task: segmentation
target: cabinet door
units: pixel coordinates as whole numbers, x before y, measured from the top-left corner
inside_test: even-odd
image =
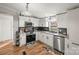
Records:
[[[45,33],[40,32],[39,36],[39,40],[44,43],[47,44],[47,39],[48,39]]]
[[[42,37],[42,33],[40,31],[38,35],[39,36],[39,40],[42,42],[43,42]]]
[[[45,34],[45,36],[44,43],[48,45],[53,48],[53,35],[47,34]]]
[[[69,54],[69,39],[65,38],[65,47],[64,54],[67,55]]]
[[[45,35],[44,33],[39,34],[41,35],[41,40],[44,44],[45,42],[45,37],[44,39]]]
[[[40,19],[39,22],[39,26],[46,27],[46,20],[44,19]]]
[[[68,54],[71,55],[79,55],[79,43],[71,41],[70,41],[69,45],[69,49]]]
[[[57,15],[56,17],[58,25],[58,27],[62,27],[66,28],[67,26],[67,14],[63,14],[61,15]]]
[[[34,23],[33,21],[34,25],[34,27],[40,26],[39,25],[39,19],[34,19]]]
[[[31,18],[29,17],[19,16],[19,27],[24,27],[25,26],[25,22],[31,22]]]
[[[53,35],[48,35],[48,45],[53,48]]]
[[[39,26],[43,26],[42,21],[40,18],[39,22]]]
[[[35,18],[31,18],[31,22],[32,22],[34,27],[40,26],[39,25],[39,19]]]
[[[65,55],[79,55],[79,43],[77,42],[72,41],[67,39],[65,39]]]
[[[45,37],[43,39],[45,40],[43,40],[45,44],[49,43],[47,42],[48,38],[48,36],[45,32],[43,37]]]
[[[24,27],[24,22],[26,18],[26,17],[19,16],[19,27]]]
[[[36,41],[39,40],[39,32],[36,32]]]

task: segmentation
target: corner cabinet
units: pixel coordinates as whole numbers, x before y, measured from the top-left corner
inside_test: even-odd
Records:
[[[29,20],[29,17],[19,16],[19,27],[24,27],[26,21],[29,22],[31,22],[31,20]]]
[[[39,25],[39,19],[38,18],[30,17],[19,16],[19,27],[24,27],[26,21],[27,22],[32,22],[34,27],[38,27]]]
[[[38,40],[44,43],[53,49],[53,37],[54,35],[49,33],[43,32],[37,32],[36,35],[36,40]]]
[[[40,19],[39,22],[39,26],[42,27],[48,27],[46,24],[46,20],[44,19]]]
[[[34,27],[38,27],[39,25],[39,19],[35,18],[31,18],[31,22],[32,22]]]

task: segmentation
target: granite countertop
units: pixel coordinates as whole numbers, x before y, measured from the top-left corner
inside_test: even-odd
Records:
[[[54,32],[48,31],[35,31],[38,32],[44,33],[52,35],[59,36],[66,38],[67,38],[67,35],[59,34]]]
[[[35,31],[37,32],[46,33],[47,34],[51,34],[52,35],[57,34],[57,33],[49,31]]]

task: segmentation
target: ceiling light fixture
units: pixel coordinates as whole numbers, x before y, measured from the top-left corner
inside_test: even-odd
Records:
[[[28,11],[29,7],[29,3],[26,3],[25,8],[26,6],[26,11],[21,12],[21,15],[24,16],[32,16],[32,14]]]

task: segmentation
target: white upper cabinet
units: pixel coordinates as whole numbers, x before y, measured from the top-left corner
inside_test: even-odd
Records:
[[[31,17],[29,17],[19,16],[19,27],[24,27],[25,26],[25,22],[32,22],[34,27],[40,26],[39,25],[39,19]]]
[[[58,15],[56,16],[58,27],[65,27],[63,28],[67,27],[67,19],[66,14],[60,14],[62,15]]]
[[[46,24],[46,20],[44,19],[40,19],[39,22],[39,26],[43,27],[47,27]]]
[[[31,22],[32,22],[34,27],[38,27],[39,25],[39,19],[35,18],[31,18]]]
[[[53,48],[53,42],[54,38],[53,40],[53,35],[49,34],[46,34],[46,44]]]
[[[23,16],[19,16],[19,27],[24,27],[25,23],[25,21],[29,22],[28,18]]]

